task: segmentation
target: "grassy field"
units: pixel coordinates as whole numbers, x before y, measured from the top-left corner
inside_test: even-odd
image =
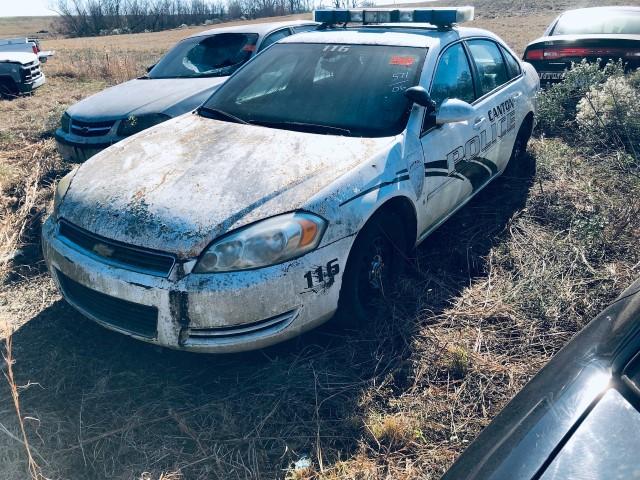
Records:
[[[35,36],[39,38],[50,36],[49,35],[52,30],[52,25],[56,17],[52,16],[36,16],[14,17],[0,17],[0,38],[4,38],[26,36]],[[45,31],[49,33],[37,33]]]
[[[53,183],[71,168],[56,154],[52,134],[65,107],[107,86],[140,74],[171,44],[198,29],[112,37],[49,40],[42,46],[59,52],[45,67],[49,82],[33,96],[0,103],[0,330],[5,340],[12,333],[12,369],[19,391],[0,384],[0,479],[29,479],[24,439],[28,440],[37,473],[53,479],[232,479],[437,479],[500,409],[576,332],[640,273],[640,207],[629,199],[640,199],[640,171],[623,150],[597,151],[584,147],[570,135],[535,135],[526,160],[510,169],[418,248],[410,270],[387,305],[366,331],[346,332],[329,325],[286,344],[246,355],[206,356],[159,350],[110,332],[84,319],[60,298],[45,270],[39,247],[39,226],[51,207]],[[575,2],[479,2],[476,25],[494,30],[518,51],[539,34],[559,10]],[[24,437],[17,418],[13,393],[19,395]],[[311,467],[294,469],[295,461],[310,459]]]

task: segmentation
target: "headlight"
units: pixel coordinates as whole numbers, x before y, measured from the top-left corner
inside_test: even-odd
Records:
[[[71,182],[77,171],[79,167],[76,167],[70,172],[61,179],[56,186],[54,197],[54,202],[53,213],[54,217],[57,217],[59,208],[70,186]]]
[[[170,119],[170,116],[163,114],[147,114],[149,115],[133,116],[133,115],[121,121],[117,131],[118,135],[124,137],[130,136],[158,124]]]
[[[65,112],[62,116],[61,119],[61,128],[63,132],[68,133],[70,132],[70,125],[71,119],[69,115]]]
[[[319,244],[327,224],[325,220],[313,214],[299,212],[277,216],[240,229],[213,242],[200,257],[194,269],[194,273],[224,272],[251,269],[277,264],[302,255],[316,248]]]

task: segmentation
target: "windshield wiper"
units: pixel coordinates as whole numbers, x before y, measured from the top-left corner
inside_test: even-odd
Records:
[[[251,120],[248,123],[269,127],[296,130],[311,133],[323,133],[343,135],[350,135],[351,131],[345,128],[309,123],[289,121],[258,121]]]
[[[202,114],[203,113],[209,113],[227,120],[237,123],[246,124],[250,123],[236,116],[219,109],[203,106],[199,108],[198,113]],[[202,116],[207,116],[206,114]]]

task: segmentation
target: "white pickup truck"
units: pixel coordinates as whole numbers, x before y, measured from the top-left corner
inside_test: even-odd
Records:
[[[41,51],[39,40],[34,38],[18,37],[20,38],[0,39],[0,52],[28,52],[37,55],[40,63],[46,63],[49,57],[53,56],[56,52],[52,51]]]
[[[45,83],[45,76],[40,67],[40,61],[36,54],[28,52],[20,52],[0,51],[0,97],[11,98],[23,94],[29,93]]]

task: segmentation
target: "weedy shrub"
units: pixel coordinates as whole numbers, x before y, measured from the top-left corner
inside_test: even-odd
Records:
[[[577,112],[577,105],[590,89],[606,82],[608,78],[624,76],[624,68],[621,62],[607,64],[603,70],[597,64],[589,63],[584,60],[578,64],[573,64],[562,82],[551,86],[548,90],[544,91],[539,95],[537,116],[538,122],[538,129],[546,134],[559,135],[566,133],[566,129],[574,126]]]
[[[538,127],[542,134],[563,137],[584,152],[599,153],[610,153],[616,151],[620,157],[619,162],[623,168],[638,166],[638,151],[640,144],[640,72],[625,73],[624,64],[611,62],[602,69],[596,64],[591,64],[584,61],[572,67],[562,83],[554,85],[539,95],[539,104]]]
[[[576,120],[584,139],[594,147],[609,150],[612,146],[619,146],[634,152],[640,140],[640,89],[634,87],[627,77],[617,75],[607,79],[604,83],[592,86],[577,105]]]

